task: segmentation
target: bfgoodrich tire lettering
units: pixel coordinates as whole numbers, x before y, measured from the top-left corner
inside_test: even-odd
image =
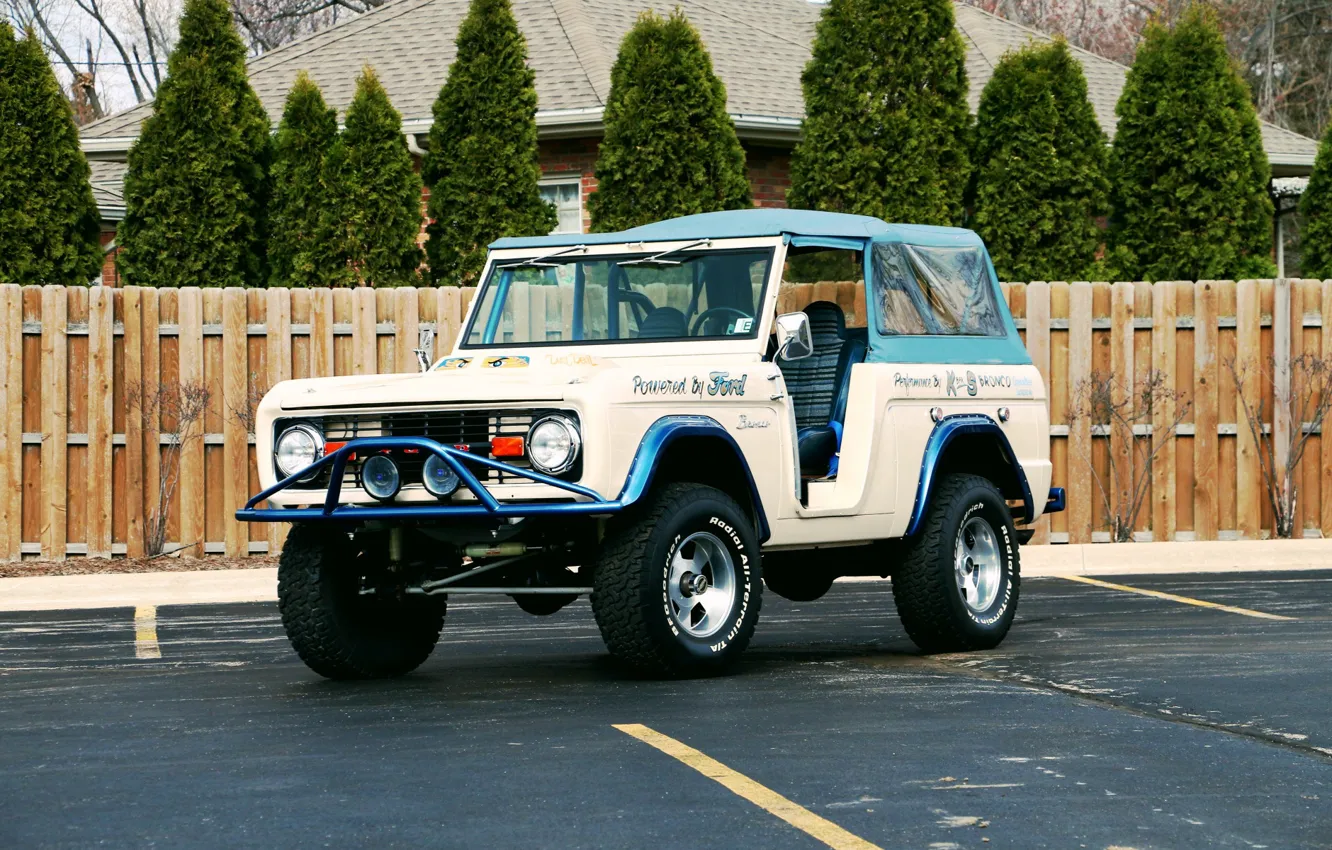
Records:
[[[604,541],[593,579],[592,609],[608,650],[619,660],[644,673],[664,676],[694,675],[720,671],[734,662],[748,645],[759,617],[763,589],[758,545],[752,524],[734,500],[720,490],[702,485],[679,483],[668,485],[653,495],[646,507],[611,530]],[[679,607],[681,584],[715,593],[703,615]],[[708,564],[703,582],[697,582],[697,575],[673,576],[686,563]],[[723,574],[729,561],[731,584],[726,592]],[[683,597],[687,607],[693,596]],[[716,600],[726,603],[724,611]]]
[[[1011,625],[1019,598],[1020,572],[1017,536],[1009,510],[997,488],[989,480],[973,475],[946,475],[935,492],[920,535],[908,546],[903,562],[894,570],[892,585],[894,597],[903,626],[915,644],[927,652],[953,652],[993,648],[1002,641]],[[996,565],[993,583],[978,588],[974,581],[968,587],[966,579],[973,577],[966,558],[976,552],[993,553]],[[976,556],[977,563],[986,561],[989,554]]]
[[[445,614],[443,599],[402,599],[378,595],[360,596],[361,575],[378,567],[370,553],[363,552],[342,532],[300,524],[294,526],[285,544],[279,561],[279,606],[286,634],[301,659],[315,672],[332,679],[382,678],[408,674],[427,659],[437,643]]]

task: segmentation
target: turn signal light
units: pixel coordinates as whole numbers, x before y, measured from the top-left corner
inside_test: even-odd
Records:
[[[491,453],[493,457],[521,457],[525,455],[524,437],[497,437],[491,440]]]

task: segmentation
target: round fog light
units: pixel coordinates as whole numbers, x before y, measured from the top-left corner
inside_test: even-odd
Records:
[[[361,469],[362,486],[371,496],[382,501],[391,500],[398,492],[400,485],[400,474],[397,466],[387,455],[374,455],[365,460]]]
[[[426,490],[438,498],[444,498],[450,496],[459,486],[459,476],[440,455],[431,455],[424,465],[422,481]]]

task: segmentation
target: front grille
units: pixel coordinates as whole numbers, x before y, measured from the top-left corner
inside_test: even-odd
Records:
[[[454,410],[347,413],[331,414],[304,418],[320,427],[327,442],[344,442],[358,438],[388,436],[425,437],[450,446],[468,446],[477,454],[489,457],[489,442],[498,437],[525,437],[536,418],[555,410],[506,409],[502,410]],[[425,456],[395,452],[393,456],[403,478],[403,486],[420,483]],[[482,483],[503,484],[528,480],[503,472],[475,465],[470,468]],[[343,487],[360,487],[360,461],[348,462],[343,481]],[[531,468],[526,456],[499,459],[514,467]],[[326,489],[328,482],[326,473],[322,478],[296,486],[313,489]],[[277,422],[277,434],[297,419]],[[576,419],[570,411],[559,411],[566,415]],[[580,463],[570,473],[577,473]]]

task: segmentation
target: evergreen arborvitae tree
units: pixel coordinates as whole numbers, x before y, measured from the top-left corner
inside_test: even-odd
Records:
[[[1116,108],[1119,121],[1111,159],[1113,214],[1111,222],[1112,265],[1123,279],[1168,280],[1270,276],[1272,204],[1267,192],[1269,168],[1249,91],[1232,62],[1214,13],[1197,5],[1187,10],[1172,30],[1159,23],[1149,24]]]
[[[129,152],[125,186],[126,216],[118,233],[118,264],[126,283],[143,286],[262,286],[265,280],[263,232],[270,126],[266,113],[247,81],[244,47],[234,28],[227,0],[186,0],[177,44],[168,61],[168,75],[158,90],[153,113],[144,123],[139,138]]]
[[[803,137],[793,153],[788,203],[793,207],[870,215],[891,221],[953,225],[961,220],[969,169],[966,137],[969,123],[964,45],[956,30],[951,0],[832,0],[823,11],[816,30],[812,58],[802,75],[805,109]]]
[[[1300,236],[1300,272],[1302,276],[1323,279],[1332,278],[1332,126],[1328,128],[1320,144],[1311,176],[1298,206],[1302,222]]]
[[[459,285],[474,283],[483,266],[488,243],[501,236],[546,234],[558,223],[552,206],[540,198],[538,187],[541,171],[538,160],[534,72],[526,65],[527,47],[507,0],[473,0],[457,36],[457,56],[433,106],[433,122],[422,173],[430,191],[427,253],[433,282]]]
[[[401,118],[373,70],[367,66],[357,80],[356,91],[346,113],[345,128],[328,156],[326,166],[329,200],[325,208],[324,227],[338,263],[339,277],[328,282],[332,285],[394,286],[418,283],[422,255],[417,239],[422,221],[422,182],[416,172],[402,131]]]
[[[649,11],[643,12],[621,43],[611,78],[611,88],[604,115],[605,132],[596,167],[598,190],[588,199],[593,231],[619,230],[675,216],[753,206],[745,165],[745,156],[726,108],[726,87],[713,71],[711,59],[698,33],[679,10],[664,19]]]
[[[330,201],[324,173],[325,160],[337,139],[338,132],[336,112],[327,106],[319,88],[305,72],[301,71],[288,95],[282,120],[275,137],[272,167],[272,194],[268,217],[270,234],[268,256],[271,286],[326,286],[343,271],[330,244],[329,234],[321,230],[321,218]]]
[[[1002,58],[981,95],[973,144],[972,225],[985,240],[1000,278],[1014,281],[1083,279],[1094,263],[1104,235],[1096,219],[1108,213],[1107,147],[1105,138],[1088,97],[1083,70],[1062,38],[1052,42],[1031,44]]]
[[[97,276],[101,265],[98,216],[89,181],[89,168],[80,148],[72,111],[33,32],[29,31],[21,42],[7,23],[0,19],[0,283],[84,285]]]

